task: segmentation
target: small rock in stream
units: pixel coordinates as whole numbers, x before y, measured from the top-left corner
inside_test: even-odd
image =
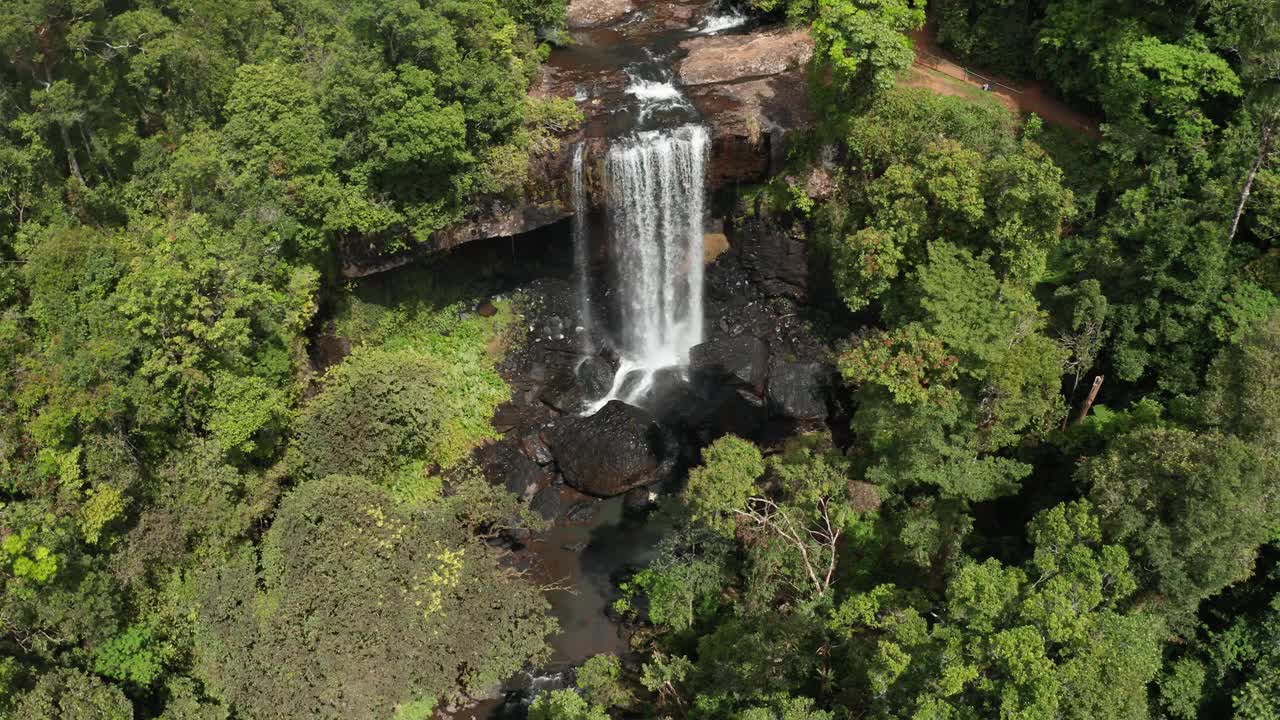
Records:
[[[654,490],[646,486],[633,488],[626,493],[624,497],[624,506],[625,510],[636,513],[647,511],[655,506],[658,495]]]
[[[547,465],[553,461],[553,457],[550,450],[537,432],[531,432],[526,434],[521,438],[520,443],[521,448],[526,456],[538,464],[543,466]]]
[[[596,510],[596,503],[590,502],[579,502],[570,507],[565,516],[566,521],[572,523],[584,523],[588,522],[594,517]]]

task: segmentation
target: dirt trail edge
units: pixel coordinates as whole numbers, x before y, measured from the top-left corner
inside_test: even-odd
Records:
[[[1035,113],[1047,123],[1076,130],[1100,140],[1101,134],[1097,121],[1053,96],[1039,83],[1032,81],[1016,81],[978,69],[965,67],[950,53],[941,48],[936,41],[936,27],[931,21],[925,27],[910,34],[917,50],[917,59],[909,73],[902,81],[906,86],[926,88],[940,94],[973,98],[987,93],[1015,112]],[[984,91],[984,84],[991,90]]]

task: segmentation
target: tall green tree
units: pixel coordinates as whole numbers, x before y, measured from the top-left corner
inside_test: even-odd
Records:
[[[556,627],[540,591],[497,563],[496,555],[457,521],[459,512],[475,514],[486,522],[502,521],[513,508],[461,508],[444,501],[411,515],[399,509],[386,491],[356,477],[333,476],[304,484],[285,498],[259,553],[248,547],[210,568],[202,579],[202,602],[197,632],[198,672],[215,691],[244,712],[258,718],[319,717],[365,718],[386,717],[401,705],[477,694],[525,666],[547,658],[545,639]]]
[[[1216,434],[1199,434],[1176,428],[1147,428],[1134,431],[1116,441],[1105,455],[1082,464],[1078,477],[1087,487],[1109,538],[1127,545],[1138,562],[1144,582],[1168,617],[1186,621],[1201,601],[1251,574],[1257,550],[1274,530],[1273,518],[1280,495],[1275,458],[1258,453],[1236,436]]]

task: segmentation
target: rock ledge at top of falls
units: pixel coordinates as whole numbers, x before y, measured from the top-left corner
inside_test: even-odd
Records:
[[[709,181],[713,189],[735,184],[756,182],[768,176],[785,157],[787,133],[812,125],[806,67],[813,54],[814,43],[808,31],[773,28],[740,35],[699,37],[684,41],[680,46],[687,54],[676,66],[676,74],[686,93],[711,127],[713,142]]]
[[[813,56],[814,43],[808,31],[801,29],[773,29],[745,35],[710,36],[694,38],[681,43],[681,48],[688,54],[679,65],[677,75],[683,85],[692,86],[738,82],[785,73],[803,68]]]
[[[635,10],[635,3],[631,0],[570,0],[567,11],[567,23],[570,28],[587,28],[598,27],[615,23],[619,21]]]

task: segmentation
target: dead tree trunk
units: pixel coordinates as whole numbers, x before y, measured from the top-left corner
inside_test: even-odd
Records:
[[[1084,421],[1091,409],[1096,399],[1104,380],[1104,376],[1098,375],[1094,380],[1090,391],[1081,409],[1076,421],[1077,424]]]
[[[1229,241],[1234,239],[1238,231],[1239,225],[1252,191],[1252,187],[1269,153],[1274,129],[1273,124],[1269,123],[1263,127],[1259,153],[1251,169],[1242,192],[1238,206],[1233,220],[1229,237]]]

